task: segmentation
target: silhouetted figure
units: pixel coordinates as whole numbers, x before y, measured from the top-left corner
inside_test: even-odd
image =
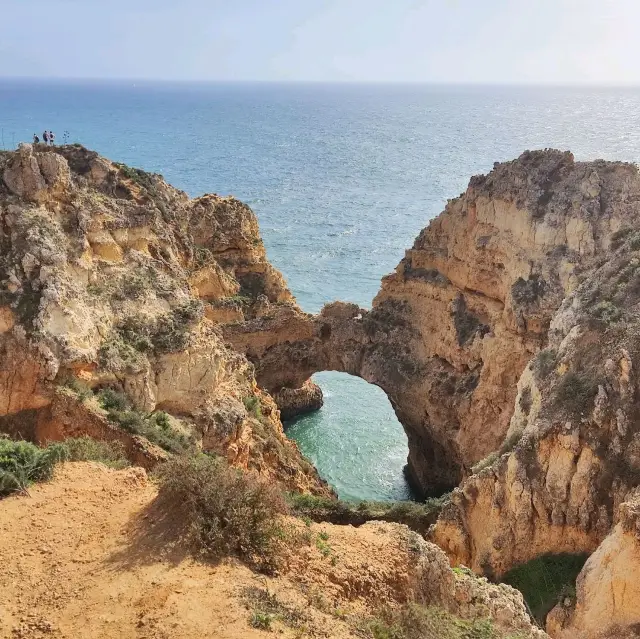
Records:
[[[38,144],[40,141],[39,137],[34,133],[33,138],[33,142],[34,144]]]
[[[55,143],[55,134],[51,131],[49,131],[49,139],[50,145],[54,145]]]
[[[43,140],[45,145],[47,145],[49,140],[48,132],[45,130],[43,134]]]

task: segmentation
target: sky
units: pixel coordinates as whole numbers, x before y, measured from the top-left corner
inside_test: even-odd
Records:
[[[155,80],[322,81],[640,85],[640,39],[636,34],[640,19],[640,0],[12,0],[0,0],[0,77],[144,79]]]

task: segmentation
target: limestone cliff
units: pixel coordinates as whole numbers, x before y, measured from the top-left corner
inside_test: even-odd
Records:
[[[270,387],[297,387],[316,370],[341,370],[361,377],[384,388],[409,436],[409,471],[416,485],[426,494],[458,485],[430,535],[455,564],[469,565],[475,571],[498,579],[511,568],[547,553],[593,553],[578,582],[578,604],[555,608],[549,620],[549,631],[561,637],[634,636],[640,619],[635,586],[631,582],[639,545],[634,514],[640,480],[640,437],[637,386],[640,291],[640,177],[635,165],[609,162],[576,162],[568,152],[527,152],[513,162],[496,165],[490,175],[473,178],[467,190],[422,232],[393,275],[386,277],[370,312],[346,303],[331,303],[315,318],[284,308],[272,317],[223,328],[229,340],[255,360],[257,375]]]
[[[620,521],[588,560],[577,581],[577,602],[561,602],[550,614],[547,619],[548,630],[555,639],[592,639],[599,638],[620,639],[637,637],[640,630],[640,584],[637,579],[640,568],[640,500],[636,496],[620,507]]]
[[[385,390],[409,438],[408,470],[415,486],[425,494],[451,489],[469,472],[472,465],[502,445],[513,413],[517,382],[530,359],[546,344],[549,322],[565,297],[577,286],[581,272],[595,257],[606,255],[613,233],[637,221],[640,180],[635,165],[606,162],[575,162],[570,152],[527,152],[515,161],[496,165],[489,175],[473,177],[466,192],[448,203],[444,211],[423,230],[394,273],[385,278],[370,312],[343,302],[329,305],[315,318],[288,307],[244,323],[224,326],[225,337],[255,362],[258,382],[271,391],[300,387],[315,370],[338,370],[357,375]]]
[[[55,147],[22,145],[18,151],[0,153],[0,420],[0,429],[39,441],[84,433],[124,440],[131,455],[148,467],[165,453],[139,436],[153,432],[158,443],[193,441],[196,446],[225,455],[232,463],[279,479],[291,487],[325,493],[329,491],[293,443],[284,436],[276,404],[256,385],[252,363],[226,345],[218,324],[222,321],[242,321],[268,313],[270,308],[295,308],[295,303],[280,273],[268,263],[254,213],[235,198],[207,195],[194,199],[165,183],[161,177],[111,162],[79,146]],[[96,394],[107,388],[117,392],[100,403]]]

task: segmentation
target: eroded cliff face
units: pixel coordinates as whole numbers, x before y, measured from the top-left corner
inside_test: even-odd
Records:
[[[580,274],[596,257],[606,255],[613,233],[637,219],[640,179],[634,165],[608,162],[575,162],[570,152],[544,151],[525,153],[515,161],[496,165],[490,174],[473,178],[466,192],[452,201],[421,233],[393,274],[385,278],[369,312],[351,304],[333,303],[314,318],[290,307],[251,322],[224,327],[225,337],[254,362],[259,383],[272,392],[282,387],[298,388],[314,371],[337,370],[354,374],[381,387],[389,397],[409,439],[408,471],[415,486],[426,495],[450,489],[469,473],[472,465],[500,447],[510,425],[518,381],[529,360],[546,344],[550,320],[564,298],[578,285]]]
[[[256,318],[273,308],[295,308],[294,301],[280,274],[268,263],[254,213],[234,198],[208,195],[192,200],[154,175],[111,162],[79,146],[51,147],[23,145],[18,151],[0,154],[0,279],[3,286],[0,301],[0,428],[41,442],[73,434],[110,434],[124,441],[129,452],[141,449],[130,425],[162,410],[169,415],[158,422],[169,437],[178,433],[194,439],[199,446],[226,456],[231,463],[281,480],[292,488],[328,493],[314,469],[284,435],[277,408],[271,397],[257,387],[251,362],[225,344],[219,323]],[[121,391],[131,405],[124,428],[119,428],[91,393],[107,387]],[[141,453],[147,467],[164,454],[155,446]]]
[[[550,325],[548,347],[537,355],[521,376],[510,429],[500,457],[462,483],[437,524],[433,538],[457,561],[499,575],[511,567],[546,552],[592,552],[620,518],[620,506],[640,483],[640,435],[637,399],[637,347],[640,270],[639,239],[631,227],[623,227],[613,242],[618,248],[600,260],[605,264],[583,274],[584,283],[565,299]]]
[[[576,588],[577,602],[561,602],[547,617],[548,632],[556,639],[593,639],[598,638],[621,639],[637,637],[640,630],[640,583],[637,578],[640,567],[640,500],[637,495],[620,507],[620,521],[588,560],[577,580]]]

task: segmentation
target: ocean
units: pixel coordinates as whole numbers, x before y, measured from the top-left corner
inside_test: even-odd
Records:
[[[201,84],[0,80],[0,146],[10,148],[52,128],[59,142],[79,142],[109,158],[164,175],[169,182],[194,196],[207,192],[233,194],[250,205],[257,213],[270,261],[282,271],[303,310],[316,312],[327,302],[339,299],[369,307],[383,275],[393,270],[422,227],[441,211],[447,200],[463,192],[471,175],[489,171],[494,162],[513,159],[526,149],[551,147],[572,150],[578,159],[640,160],[640,89],[431,86],[427,85],[218,83]],[[296,420],[287,430],[343,499],[406,499],[410,494],[402,474],[407,452],[406,438],[383,391],[346,374],[320,373],[315,378],[325,392],[324,409]]]

